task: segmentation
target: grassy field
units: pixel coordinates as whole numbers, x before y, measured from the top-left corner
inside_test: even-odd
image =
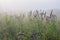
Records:
[[[0,40],[60,40],[60,21],[54,20],[47,21],[45,18],[43,20],[39,15],[38,17],[29,15],[28,17],[25,17],[25,15],[21,16],[16,16],[18,15],[13,16],[9,16],[7,15],[1,18],[0,16],[1,19],[0,20]]]

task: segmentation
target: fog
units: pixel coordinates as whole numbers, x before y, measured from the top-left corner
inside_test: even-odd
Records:
[[[0,12],[1,10],[6,11],[17,11],[24,10],[28,10],[41,9],[60,9],[60,0],[0,0]]]

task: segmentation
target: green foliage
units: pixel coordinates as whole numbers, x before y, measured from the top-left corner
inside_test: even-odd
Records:
[[[59,23],[58,25],[57,21],[48,21],[44,22],[42,19],[41,21],[39,17],[36,19],[35,17],[31,18],[28,17],[29,20],[27,21],[26,22],[27,18],[24,22],[23,20],[25,19],[17,16],[16,15],[14,19],[14,15],[13,17],[5,17],[1,20],[0,21],[0,40],[20,40],[18,39],[23,40],[60,40],[60,32]],[[16,18],[17,17],[19,18]],[[59,29],[58,30],[58,28],[59,28]],[[24,33],[24,34],[23,35],[23,33]]]

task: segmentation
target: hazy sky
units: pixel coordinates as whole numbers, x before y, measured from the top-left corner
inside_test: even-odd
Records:
[[[60,0],[0,0],[0,10],[26,10],[39,9],[55,9],[53,8],[57,9],[60,9]]]

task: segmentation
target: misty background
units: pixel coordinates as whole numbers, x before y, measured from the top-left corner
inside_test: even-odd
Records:
[[[0,10],[8,11],[12,11],[23,10],[28,10],[41,9],[46,9],[44,10],[49,9],[60,9],[60,0],[0,0]]]
[[[0,12],[8,12],[13,11],[11,12],[15,11],[15,12],[19,11],[23,11],[36,10],[37,9],[38,10],[43,9],[41,10],[46,10],[48,14],[50,11],[48,10],[54,9],[54,13],[59,17],[60,17],[60,0],[0,0]]]

